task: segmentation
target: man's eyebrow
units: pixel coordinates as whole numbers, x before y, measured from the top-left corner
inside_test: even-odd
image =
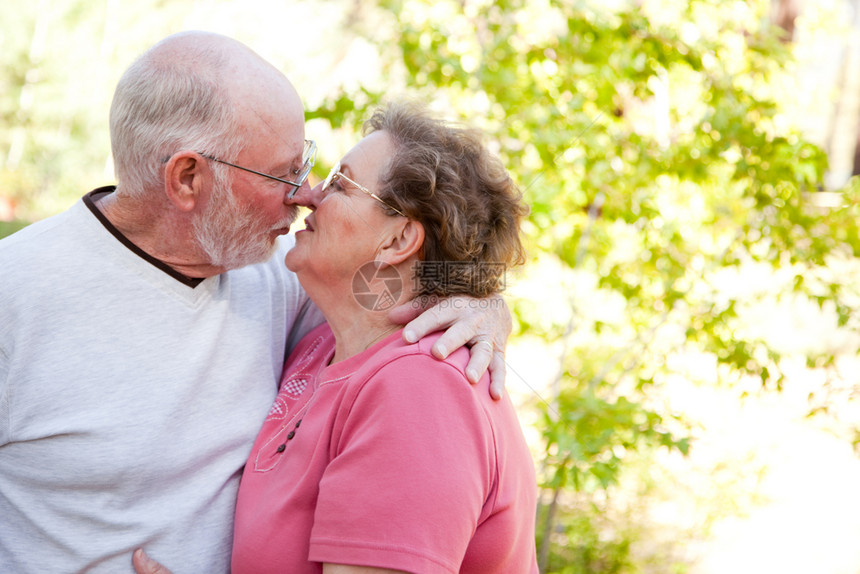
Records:
[[[303,157],[304,143],[304,139],[303,142],[302,149],[295,157],[290,164],[294,170],[295,169],[300,170],[304,164]]]
[[[274,160],[269,163],[269,170],[273,175],[284,176],[288,176],[301,169],[303,164],[302,159],[302,152],[290,159],[280,161]]]
[[[300,154],[298,157],[290,160],[280,162],[276,164],[276,171],[287,171],[292,172],[301,169],[302,165],[302,159]]]

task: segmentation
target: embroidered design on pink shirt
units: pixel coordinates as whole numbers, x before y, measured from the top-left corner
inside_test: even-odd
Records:
[[[310,362],[323,340],[321,336],[311,343],[301,357],[298,358],[295,363],[294,371],[289,378],[282,380],[279,392],[267,416],[266,420],[280,420],[286,418],[290,411],[290,407],[295,401],[299,399],[306,388],[309,380],[311,380],[311,375],[302,371]]]

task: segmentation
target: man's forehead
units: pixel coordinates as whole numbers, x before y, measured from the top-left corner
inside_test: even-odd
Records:
[[[304,119],[303,114],[290,113],[288,109],[274,111],[263,109],[251,109],[250,113],[256,120],[257,128],[270,133],[271,135],[279,137],[287,144],[293,144],[297,143],[301,146],[304,140]]]
[[[302,159],[305,139],[304,121],[284,121],[284,118],[268,118],[262,113],[254,111],[255,121],[249,123],[245,127],[252,142],[287,161],[294,163],[301,163]]]

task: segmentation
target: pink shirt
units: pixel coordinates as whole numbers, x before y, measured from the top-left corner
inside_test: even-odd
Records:
[[[489,397],[487,376],[477,385],[469,385],[463,373],[469,353],[461,349],[442,362],[428,353],[436,335],[413,345],[404,345],[399,331],[360,354],[328,367],[334,351],[334,338],[327,325],[321,325],[302,340],[291,356],[275,403],[255,443],[242,477],[236,513],[232,568],[233,574],[277,572],[295,574],[321,572],[321,563],[327,562],[390,568],[419,573],[536,573],[534,530],[536,487],[533,463],[509,398],[496,402]]]

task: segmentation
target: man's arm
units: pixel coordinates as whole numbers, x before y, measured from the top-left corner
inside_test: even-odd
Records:
[[[393,309],[388,316],[394,321],[405,325],[403,336],[406,342],[412,343],[430,333],[444,329],[444,333],[434,345],[431,352],[438,358],[443,359],[456,349],[465,345],[470,346],[471,357],[466,369],[466,376],[475,384],[488,369],[491,378],[490,393],[496,399],[501,398],[505,383],[505,363],[504,356],[507,339],[512,329],[512,321],[510,311],[504,299],[499,295],[480,298],[458,295],[439,300],[419,298]]]

